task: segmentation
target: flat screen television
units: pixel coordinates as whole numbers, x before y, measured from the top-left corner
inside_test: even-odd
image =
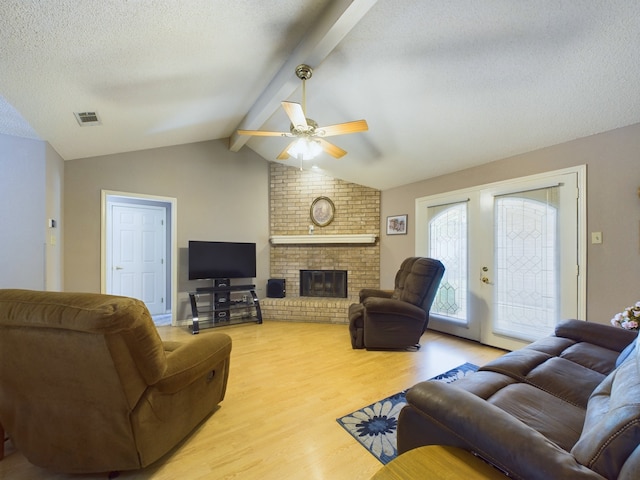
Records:
[[[188,257],[189,273],[189,280],[202,279],[233,278],[254,278],[256,274],[256,243],[250,243],[205,241],[189,241]]]

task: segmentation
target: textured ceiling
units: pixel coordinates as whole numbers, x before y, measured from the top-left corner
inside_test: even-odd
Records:
[[[0,5],[0,133],[47,140],[65,160],[229,137],[231,149],[250,148],[272,161],[288,142],[286,138],[239,138],[233,134],[237,128],[288,130],[288,119],[278,104],[282,100],[301,101],[301,91],[293,70],[298,63],[309,63],[315,70],[307,85],[307,116],[324,125],[365,118],[370,131],[331,139],[350,153],[338,161],[324,153],[313,162],[330,175],[372,187],[385,189],[589,135],[640,122],[640,2],[625,0],[593,1],[538,0],[534,2],[422,0],[358,0],[338,2],[323,0],[233,0],[164,0],[150,1],[4,0]],[[79,127],[72,112],[98,111],[102,126]]]

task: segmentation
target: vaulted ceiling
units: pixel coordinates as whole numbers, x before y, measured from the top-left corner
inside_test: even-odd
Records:
[[[325,153],[304,166],[316,165],[329,175],[376,188],[386,189],[582,137],[640,122],[640,2],[625,0],[538,0],[534,2],[451,0],[276,0],[162,0],[150,1],[4,0],[0,5],[0,133],[47,140],[65,160],[229,137],[231,151],[248,148],[272,162],[290,139],[236,136],[237,128],[288,131],[290,122],[280,105],[281,100],[301,101],[301,87],[294,68],[304,62],[315,69],[307,83],[307,116],[324,125],[365,118],[370,126],[367,132],[332,137],[331,141],[349,153],[338,161]],[[97,111],[102,125],[80,128],[73,112]]]

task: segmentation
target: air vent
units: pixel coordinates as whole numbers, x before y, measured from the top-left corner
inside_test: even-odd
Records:
[[[101,123],[100,119],[97,112],[75,112],[74,114],[80,126],[89,126],[100,125]]]

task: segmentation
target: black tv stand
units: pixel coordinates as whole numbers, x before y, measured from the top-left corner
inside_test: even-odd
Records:
[[[191,327],[193,335],[199,333],[201,328],[226,326],[251,322],[262,323],[262,315],[258,297],[255,292],[255,285],[251,284],[243,285],[231,285],[227,282],[222,285],[216,281],[212,287],[201,287],[189,293],[193,322]]]

